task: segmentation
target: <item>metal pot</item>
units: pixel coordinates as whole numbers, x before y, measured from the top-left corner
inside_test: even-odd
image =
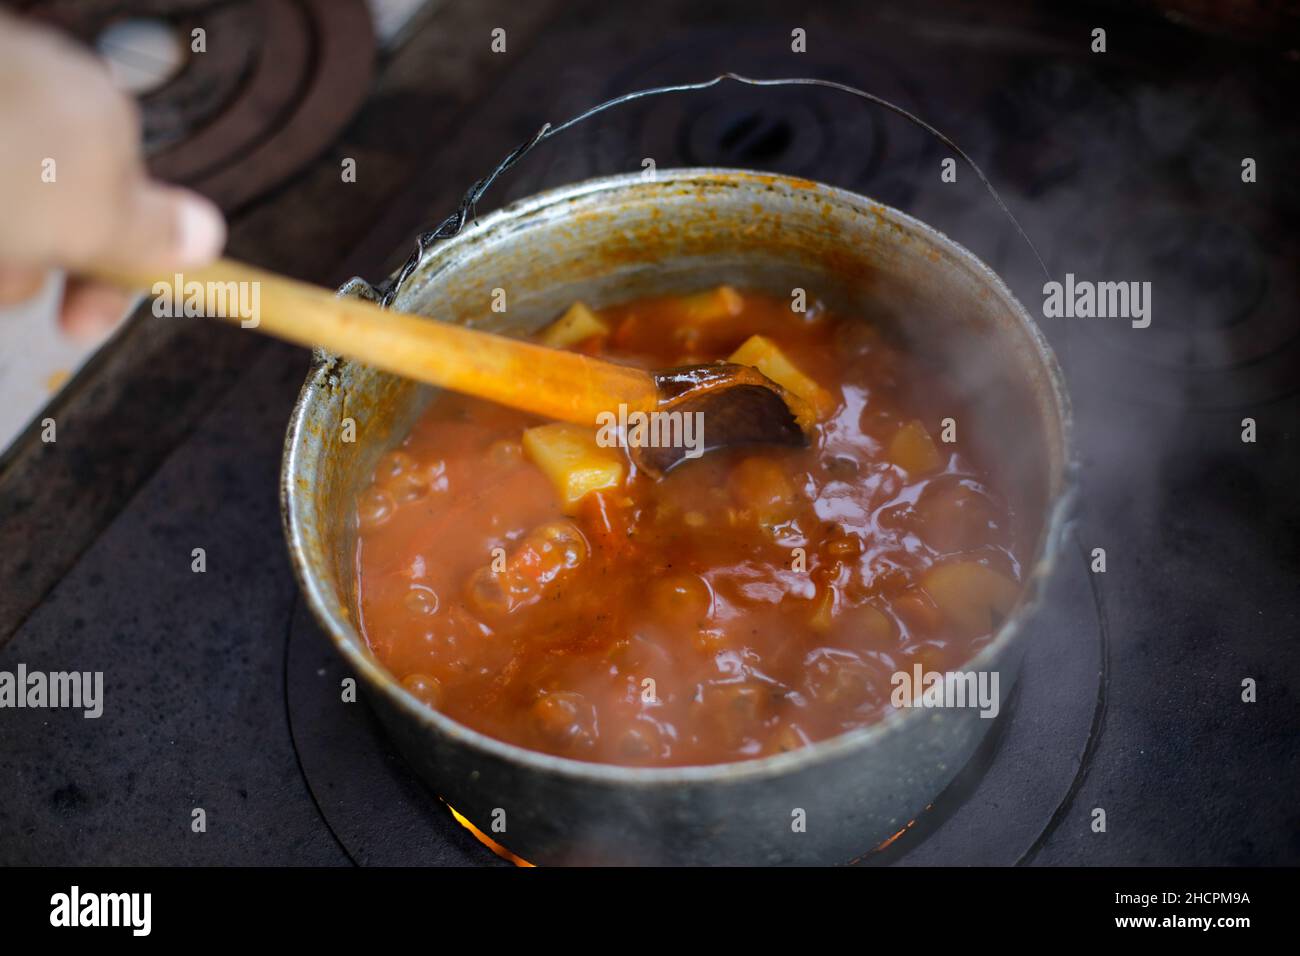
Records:
[[[958,422],[1013,498],[1021,539],[1029,543],[1025,597],[968,669],[998,671],[1003,699],[1014,682],[1031,617],[1062,546],[1067,508],[1069,404],[1060,371],[1041,333],[999,278],[969,252],[921,222],[856,194],[800,179],[720,169],[690,169],[596,179],[545,192],[494,213],[428,252],[392,293],[393,308],[522,335],[550,320],[578,297],[595,306],[653,293],[691,291],[725,282],[786,296],[801,286],[844,314],[868,316],[912,349],[938,362],[969,408]],[[534,863],[770,864],[843,862],[870,849],[913,819],[954,777],[993,724],[972,709],[894,711],[883,721],[800,750],[746,762],[677,768],[628,768],[575,761],[530,751],[480,734],[420,704],[375,660],[355,626],[355,492],[366,483],[380,454],[399,442],[433,394],[432,389],[319,353],[288,426],[282,478],[284,521],[293,564],[308,604],[411,765],[450,806],[513,851]],[[492,290],[506,289],[508,313],[490,312]],[[355,421],[355,442],[344,440],[347,419]]]

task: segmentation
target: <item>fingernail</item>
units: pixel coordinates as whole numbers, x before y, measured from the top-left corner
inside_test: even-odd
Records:
[[[181,266],[198,266],[214,260],[221,252],[225,242],[226,230],[223,218],[217,207],[204,198],[194,195],[186,195],[181,201],[179,209],[179,240],[178,255]]]

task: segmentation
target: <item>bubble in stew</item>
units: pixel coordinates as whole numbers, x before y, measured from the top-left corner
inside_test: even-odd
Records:
[[[717,764],[781,753],[878,721],[892,709],[893,674],[958,670],[986,644],[1019,596],[1021,573],[1011,511],[963,440],[963,409],[946,388],[943,372],[895,345],[870,322],[813,305],[796,313],[787,300],[725,287],[688,295],[648,298],[595,311],[578,302],[537,336],[544,343],[655,369],[726,359],[753,366],[805,400],[818,415],[807,449],[758,446],[717,451],[683,463],[657,480],[637,471],[623,448],[598,442],[596,429],[548,422],[490,403],[445,392],[434,400],[400,446],[384,455],[358,501],[357,589],[362,629],[374,653],[416,699],[474,730],[525,748],[579,760],[638,766]]]

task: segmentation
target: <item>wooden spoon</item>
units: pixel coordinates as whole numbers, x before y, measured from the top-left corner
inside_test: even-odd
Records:
[[[161,283],[183,302],[193,289],[202,291],[202,314],[220,317],[300,345],[320,347],[395,374],[562,421],[595,426],[601,413],[668,412],[704,414],[704,451],[750,443],[804,444],[813,416],[806,404],[752,368],[721,363],[652,372],[503,336],[386,309],[362,299],[338,296],[329,291],[224,258],[205,268],[165,276],[117,271],[94,272],[95,277],[129,288],[155,289]],[[631,448],[634,462],[652,474],[661,474],[687,457],[683,448]],[[256,316],[238,315],[241,287],[247,304],[256,289]],[[224,303],[212,294],[214,284],[227,290]]]

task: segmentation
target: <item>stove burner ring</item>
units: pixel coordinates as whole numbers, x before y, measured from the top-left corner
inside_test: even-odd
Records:
[[[808,89],[815,88],[848,94],[901,118],[950,150],[972,170],[988,194],[1033,254],[1044,275],[1050,278],[1050,273],[1039,251],[979,165],[949,136],[908,110],[881,96],[835,80],[803,77],[754,78],[732,73],[725,73],[704,81],[666,85],[638,90],[608,99],[557,124],[546,123],[506,155],[490,173],[474,182],[463,196],[457,209],[435,226],[416,236],[416,247],[396,274],[375,285],[355,276],[340,287],[341,294],[356,295],[388,308],[409,279],[430,259],[441,242],[457,235],[476,214],[476,210],[483,197],[502,175],[511,170],[541,144],[614,108],[681,94],[710,92],[724,83],[734,83],[752,92],[778,88]]]
[[[810,107],[800,102],[774,101],[746,103],[727,100],[708,105],[687,117],[681,127],[681,153],[691,165],[765,168],[770,165],[792,170],[811,169],[822,156],[827,144],[824,120]]]
[[[1300,365],[1300,319],[1295,312],[1296,278],[1285,266],[1295,258],[1284,249],[1268,256],[1259,238],[1245,225],[1196,210],[1145,203],[1138,198],[1124,207],[1130,212],[1123,220],[1086,220],[1075,233],[1073,250],[1056,256],[1055,274],[1073,273],[1080,279],[1151,282],[1151,326],[1135,329],[1126,319],[1073,319],[1069,327],[1070,365],[1082,365],[1115,386],[1117,393],[1156,404],[1216,408],[1234,408],[1288,395],[1296,389],[1296,372]]]
[[[1265,297],[1266,277],[1262,253],[1254,237],[1241,226],[1199,213],[1180,213],[1146,218],[1124,229],[1109,249],[1104,272],[1116,276],[1134,263],[1148,262],[1153,285],[1176,297],[1165,305],[1162,318],[1179,331],[1224,330],[1246,323]],[[1252,345],[1252,350],[1268,351],[1280,344],[1262,337]]]
[[[140,97],[149,167],[154,176],[198,190],[232,213],[281,183],[317,157],[340,132],[368,93],[374,58],[374,27],[365,0],[167,0],[119,2],[104,0],[54,0],[29,12],[91,43],[107,25],[123,17],[160,20],[169,24],[183,42],[186,57],[178,72],[165,84]],[[190,52],[191,30],[205,30],[205,51]]]
[[[768,89],[733,90],[721,103],[714,97],[657,99],[636,113],[631,138],[644,156],[657,156],[670,147],[674,153],[660,162],[750,168],[804,177],[864,192],[881,201],[901,207],[910,205],[939,148],[935,140],[910,124],[891,124],[880,112],[838,108],[837,102],[794,89]],[[611,79],[607,94],[660,82],[665,78],[697,74],[701,69],[728,70],[736,61],[751,64],[754,71],[779,74],[789,67],[788,57],[774,57],[768,31],[742,31],[722,37],[712,33],[697,35],[697,43],[659,47]],[[858,85],[863,75],[857,48],[833,43],[818,47],[818,73],[847,85]],[[907,66],[876,57],[868,70],[872,87],[893,102],[915,101],[916,83],[909,83]],[[933,104],[916,105],[917,112],[932,113]]]

